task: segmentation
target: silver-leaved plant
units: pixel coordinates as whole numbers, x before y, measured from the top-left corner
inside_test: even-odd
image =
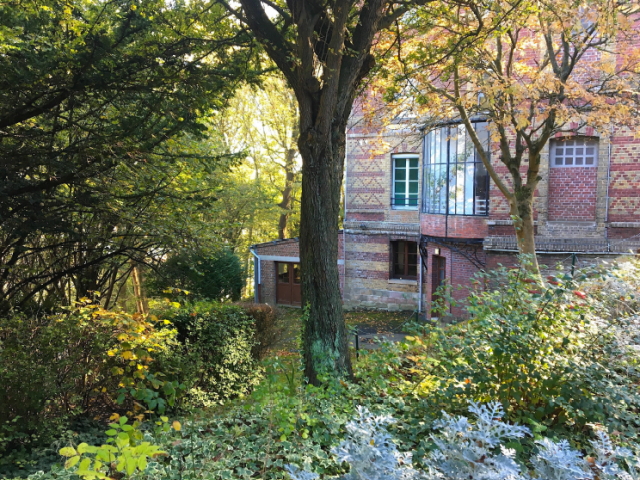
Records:
[[[432,479],[455,480],[461,479],[476,480],[519,480],[524,478],[519,465],[514,461],[515,451],[504,446],[505,441],[521,438],[530,433],[527,427],[516,425],[509,425],[501,420],[504,414],[501,404],[497,402],[482,405],[471,402],[469,410],[476,418],[475,425],[470,423],[467,417],[454,417],[443,412],[443,418],[434,423],[434,427],[440,431],[440,435],[431,437],[438,448],[427,458],[428,477]]]
[[[346,436],[339,446],[331,450],[341,464],[345,462],[350,465],[350,472],[337,478],[343,480],[410,480],[424,478],[423,473],[413,468],[411,452],[401,453],[385,427],[395,421],[391,416],[375,416],[363,407],[357,407],[358,416],[346,424]],[[285,468],[293,480],[313,480],[319,476],[290,465]]]
[[[349,473],[337,478],[341,480],[411,480],[415,479],[438,480],[640,480],[640,460],[628,449],[614,446],[606,432],[598,431],[596,440],[591,442],[596,456],[586,459],[565,440],[557,442],[547,439],[537,440],[538,452],[529,460],[534,469],[530,472],[523,471],[515,459],[515,451],[505,447],[505,443],[531,434],[528,428],[503,422],[504,410],[498,402],[483,404],[470,402],[469,412],[475,417],[474,422],[463,416],[455,417],[443,412],[443,418],[434,423],[434,428],[440,431],[431,437],[437,448],[425,460],[427,471],[413,469],[411,453],[399,452],[386,427],[395,420],[388,416],[374,416],[366,408],[358,407],[358,417],[346,425],[347,435],[340,445],[332,450],[338,461],[350,465]],[[299,469],[289,464],[286,469],[293,480],[314,480],[318,478],[318,474]]]

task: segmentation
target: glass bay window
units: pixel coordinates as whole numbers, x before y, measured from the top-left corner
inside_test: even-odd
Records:
[[[489,175],[463,124],[443,126],[428,133],[425,138],[424,184],[423,213],[430,213],[456,215],[488,215]],[[476,133],[486,149],[489,144],[489,134],[486,122],[476,122],[474,125]]]

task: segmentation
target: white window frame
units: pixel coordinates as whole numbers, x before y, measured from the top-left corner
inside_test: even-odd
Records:
[[[391,189],[392,197],[391,208],[395,210],[418,210],[420,203],[420,158],[419,154],[396,154],[392,156],[392,185]],[[418,180],[417,178],[418,189],[416,201],[416,205],[395,205],[396,191],[395,193],[396,179],[396,160],[401,159],[409,160],[414,159],[418,160],[417,173],[418,171]],[[407,162],[405,180],[405,202],[408,203],[409,199],[409,170],[410,172],[409,162]]]
[[[554,139],[550,142],[549,163],[550,168],[595,168],[598,164],[599,139],[595,137],[578,136],[559,139]],[[594,148],[593,159],[593,163],[587,164],[587,157],[586,148]],[[559,164],[555,163],[557,158],[556,153],[556,148],[563,148],[562,157],[563,163]],[[566,149],[571,147],[572,153],[571,159],[572,164],[566,165]],[[583,148],[581,156],[576,157],[576,148]],[[577,142],[582,142],[578,145],[572,144],[567,146],[567,142]],[[580,164],[576,164],[577,159],[583,162]]]

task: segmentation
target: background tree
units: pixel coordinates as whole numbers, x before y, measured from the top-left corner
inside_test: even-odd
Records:
[[[67,302],[92,290],[114,297],[114,283],[128,275],[128,265],[145,262],[150,253],[186,245],[194,239],[206,240],[203,210],[213,202],[210,180],[222,153],[211,150],[189,154],[190,140],[199,140],[208,131],[201,118],[224,107],[242,82],[253,77],[254,57],[251,40],[223,8],[198,1],[170,5],[157,0],[98,2],[47,0],[43,2],[4,2],[0,7],[0,211],[0,311],[13,307],[44,306],[66,298]]]
[[[541,153],[550,139],[559,134],[576,134],[589,125],[606,137],[611,125],[637,126],[639,57],[637,32],[639,16],[629,2],[613,2],[606,0],[563,0],[550,2],[492,0],[441,3],[435,16],[432,10],[419,12],[405,28],[417,34],[405,42],[391,70],[396,83],[387,90],[387,98],[399,110],[410,109],[435,121],[457,119],[463,123],[494,183],[508,201],[520,252],[533,255],[536,271],[533,207],[534,194],[540,178]],[[473,116],[489,119],[491,143],[483,146],[472,125]],[[508,169],[509,178],[501,177],[490,160],[490,150],[497,147],[500,160]]]
[[[304,331],[305,374],[311,383],[318,383],[318,372],[322,369],[351,375],[351,371],[339,285],[337,237],[341,186],[343,178],[346,128],[353,104],[363,81],[376,63],[373,46],[379,33],[401,18],[414,2],[396,2],[385,0],[367,0],[359,3],[352,0],[275,2],[264,0],[240,0],[241,8],[237,9],[221,0],[240,22],[251,30],[287,80],[298,101],[300,134],[298,146],[302,159],[302,185],[300,239],[302,282],[302,299],[310,308]]]

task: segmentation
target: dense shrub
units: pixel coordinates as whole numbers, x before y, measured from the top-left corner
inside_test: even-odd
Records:
[[[254,335],[255,344],[252,349],[252,355],[257,359],[264,359],[269,352],[277,343],[281,338],[283,330],[282,326],[279,321],[280,313],[277,308],[267,304],[257,304],[247,303],[241,305],[247,315],[252,318],[254,322],[255,336]]]
[[[137,408],[134,401],[149,408],[161,409],[175,398],[177,385],[158,379],[154,356],[167,351],[174,335],[172,329],[156,329],[157,320],[120,312],[106,311],[95,304],[87,302],[63,313],[36,317],[17,315],[0,320],[0,419],[4,420],[0,428],[0,457],[7,458],[25,448],[48,443],[66,429],[71,418],[78,415],[103,417],[117,410]]]
[[[540,284],[524,270],[499,270],[479,282],[493,287],[475,292],[468,301],[473,318],[466,323],[445,328],[416,326],[416,334],[404,344],[382,344],[376,351],[362,351],[354,364],[355,383],[328,376],[320,388],[305,384],[300,359],[292,354],[264,360],[265,376],[249,396],[226,402],[224,408],[208,409],[184,418],[182,431],[156,441],[168,455],[154,459],[136,479],[221,479],[244,478],[289,479],[286,464],[326,477],[330,476],[415,475],[413,470],[435,478],[520,478],[528,472],[544,480],[611,479],[613,470],[623,465],[636,480],[638,476],[623,460],[624,449],[605,444],[606,428],[617,444],[634,444],[638,429],[637,366],[640,337],[638,263],[586,269],[572,277],[559,273]],[[205,304],[180,308],[172,317],[182,332],[181,341],[197,353],[180,357],[186,368],[200,369],[196,341],[208,327],[203,318],[223,318],[226,311],[250,329],[253,322],[238,307]],[[485,416],[477,421],[455,416],[467,414],[468,401],[498,401]],[[499,424],[518,422],[529,432],[494,442],[496,433],[514,431]],[[390,415],[396,420],[383,430],[371,428],[372,417]],[[67,472],[54,471],[38,478],[68,478]],[[358,420],[353,422],[358,404],[366,408]],[[375,465],[366,464],[367,455],[377,456]],[[413,469],[408,468],[408,452],[412,453]],[[243,358],[249,358],[250,345],[244,350]],[[569,476],[575,466],[580,477]],[[294,469],[293,474],[315,476]],[[617,478],[628,478],[619,470]]]
[[[195,302],[165,313],[177,331],[177,340],[181,346],[166,361],[172,366],[172,370],[180,370],[179,382],[185,384],[187,388],[186,402],[190,407],[205,407],[221,403],[230,398],[246,395],[260,380],[261,371],[251,352],[256,344],[254,337],[254,319],[246,314],[240,306],[213,302]]]
[[[575,277],[562,273],[546,278],[544,287],[524,269],[501,269],[478,277],[479,284],[497,285],[495,289],[480,290],[470,296],[468,309],[473,318],[467,322],[444,330],[437,328],[420,329],[400,369],[410,390],[426,398],[429,412],[444,410],[455,413],[463,412],[468,400],[498,400],[504,407],[508,419],[529,425],[535,433],[568,437],[578,448],[588,444],[592,424],[605,424],[628,442],[637,440],[640,429],[640,396],[638,390],[638,317],[633,314],[638,289],[637,262],[625,266],[593,267],[577,273]],[[531,440],[524,447],[533,448]]]
[[[239,299],[244,285],[244,273],[238,257],[226,248],[210,254],[195,253],[172,256],[155,271],[148,275],[146,285],[150,295],[166,295],[166,291],[176,288],[190,292],[191,296],[203,300],[218,300],[229,299],[234,301]]]

